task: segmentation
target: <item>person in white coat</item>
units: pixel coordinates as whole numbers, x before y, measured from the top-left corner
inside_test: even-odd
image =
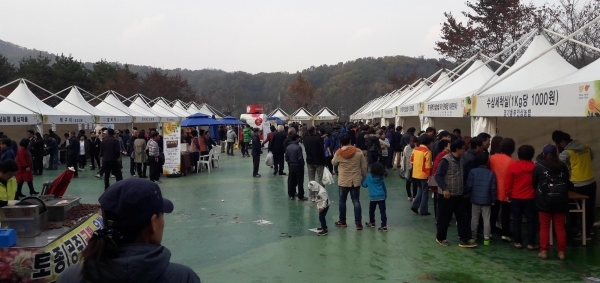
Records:
[[[328,194],[325,188],[316,181],[310,181],[308,184],[309,191],[316,195],[316,200],[319,213],[319,220],[321,224],[321,228],[317,228],[318,231],[317,236],[324,236],[328,234],[328,228],[326,222],[326,217],[329,207],[329,201]]]

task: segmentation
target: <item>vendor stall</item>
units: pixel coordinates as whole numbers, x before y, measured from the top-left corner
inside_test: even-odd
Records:
[[[313,118],[316,122],[315,121],[316,124],[325,123],[334,123],[338,121],[339,117],[328,108],[324,107],[313,116]]]
[[[310,126],[314,125],[313,124],[313,115],[305,109],[301,107],[293,113],[290,117],[290,122],[297,122],[302,124],[306,124]]]

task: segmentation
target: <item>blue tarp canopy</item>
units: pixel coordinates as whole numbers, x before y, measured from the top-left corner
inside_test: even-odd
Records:
[[[270,117],[266,119],[268,120],[266,121],[276,121],[277,124],[285,124],[285,122],[279,118],[277,117]]]
[[[205,126],[215,125],[219,125],[222,124],[221,122],[216,120],[208,115],[206,114],[198,113],[187,117],[186,119],[181,122],[181,126],[184,127]]]
[[[246,124],[231,116],[226,116],[220,120],[221,124],[230,125],[241,125]]]

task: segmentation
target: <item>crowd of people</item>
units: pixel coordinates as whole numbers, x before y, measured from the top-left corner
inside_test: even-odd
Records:
[[[552,221],[557,238],[558,257],[564,261],[568,233],[574,240],[590,239],[594,232],[595,217],[596,183],[592,165],[594,154],[589,145],[571,138],[568,133],[556,131],[537,155],[534,146],[525,144],[517,146],[512,138],[481,133],[474,137],[462,136],[460,128],[451,132],[430,127],[419,133],[412,127],[403,132],[403,127],[364,124],[360,123],[322,124],[316,127],[296,124],[273,126],[261,144],[269,143],[267,149],[273,157],[273,175],[287,175],[289,200],[313,201],[318,202],[320,226],[318,235],[327,235],[328,229],[325,219],[329,205],[329,197],[323,183],[323,174],[338,175],[339,219],[334,226],[346,228],[346,203],[349,194],[353,205],[356,230],[363,230],[360,199],[360,190],[362,186],[369,189],[369,221],[363,224],[368,227],[375,227],[375,211],[378,206],[381,217],[380,231],[387,231],[386,199],[388,191],[384,181],[390,170],[397,170],[397,175],[406,180],[407,199],[411,202],[411,211],[420,216],[430,216],[428,199],[433,198],[433,213],[436,229],[436,242],[443,246],[450,246],[446,233],[454,217],[457,227],[460,247],[477,248],[479,236],[486,247],[494,242],[494,234],[499,234],[502,241],[512,242],[515,248],[539,251],[538,257],[548,259],[550,225]],[[582,234],[582,225],[577,217],[567,217],[570,203],[569,190],[588,197],[585,214],[586,234]],[[252,154],[254,158],[253,177],[260,177],[258,170],[262,149],[253,146]],[[304,197],[304,167],[308,170],[309,197]],[[253,129],[252,144],[257,144],[260,130]],[[523,218],[525,218],[526,238],[522,235]],[[285,163],[289,164],[287,174],[284,169]],[[565,227],[566,219],[570,225]],[[301,139],[299,131],[304,133]],[[517,160],[512,156],[516,152]]]

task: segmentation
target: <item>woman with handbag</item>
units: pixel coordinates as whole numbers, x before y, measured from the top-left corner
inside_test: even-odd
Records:
[[[134,155],[133,160],[136,166],[136,170],[139,178],[147,178],[145,170],[145,165],[143,165],[147,162],[146,145],[145,134],[143,131],[138,134],[138,138],[134,140],[132,154]]]

